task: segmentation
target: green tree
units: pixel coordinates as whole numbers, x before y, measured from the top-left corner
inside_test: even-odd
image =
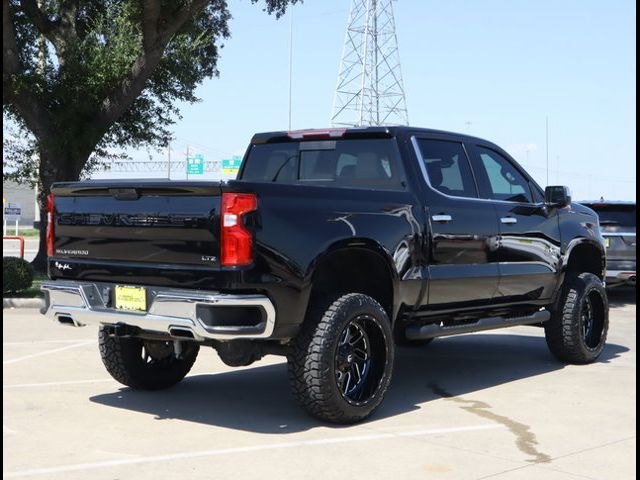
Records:
[[[117,148],[121,153],[127,147],[149,146],[158,148],[166,145],[170,137],[170,126],[180,115],[175,102],[196,102],[195,89],[203,80],[218,75],[217,64],[222,41],[230,35],[228,24],[230,16],[226,0],[3,0],[3,118],[15,127],[14,135],[3,137],[3,177],[38,184],[41,218],[46,219],[46,198],[53,182],[78,180]],[[279,17],[294,0],[263,0],[264,10]],[[39,253],[33,263],[40,271],[46,266],[44,224],[41,228]]]

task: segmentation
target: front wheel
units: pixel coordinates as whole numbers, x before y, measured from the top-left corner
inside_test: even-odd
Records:
[[[160,341],[110,336],[102,327],[99,331],[99,348],[102,360],[107,370],[115,380],[134,389],[155,390],[168,388],[180,382],[190,370],[196,359],[200,346],[194,342],[181,342],[181,354],[176,356],[173,341]]]
[[[294,342],[288,361],[291,385],[298,402],[312,415],[323,420],[335,423],[353,423],[369,417],[381,403],[390,383],[394,356],[394,344],[388,316],[378,302],[366,295],[352,293],[343,296],[333,302],[326,311],[312,314],[307,318],[302,331]]]
[[[606,292],[601,280],[596,276],[590,273],[583,273],[579,275],[569,273],[565,279],[557,309],[552,314],[551,319],[544,323],[546,340],[550,350],[558,359],[566,363],[583,364],[594,362],[602,352],[605,346],[609,323],[609,306]]]

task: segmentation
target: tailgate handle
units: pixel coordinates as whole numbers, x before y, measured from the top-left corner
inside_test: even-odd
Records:
[[[138,199],[140,195],[139,195],[138,191],[134,188],[110,188],[109,192],[115,199],[120,200],[134,200]]]

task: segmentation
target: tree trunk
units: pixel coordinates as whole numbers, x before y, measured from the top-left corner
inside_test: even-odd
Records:
[[[47,273],[47,258],[46,237],[48,214],[46,202],[47,197],[50,192],[52,181],[45,182],[41,180],[39,183],[38,198],[38,206],[40,213],[39,232],[39,239],[38,252],[31,264],[36,272],[43,273]]]
[[[38,252],[31,264],[36,272],[43,273],[47,273],[47,255],[46,234],[48,221],[47,198],[51,191],[51,187],[55,182],[68,181],[78,181],[82,168],[76,167],[79,165],[84,165],[85,161],[78,161],[78,159],[68,158],[70,152],[61,152],[54,147],[41,145],[39,149],[40,160],[39,173],[38,206],[40,211],[39,238],[39,243]],[[62,161],[61,161],[64,157],[68,157]]]

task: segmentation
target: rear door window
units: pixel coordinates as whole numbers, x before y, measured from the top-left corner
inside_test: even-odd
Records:
[[[427,139],[417,139],[418,144],[430,186],[444,194],[459,197],[477,198],[477,191],[470,165],[464,149],[462,143],[450,141]]]
[[[264,144],[252,145],[247,158],[240,178],[247,181],[322,185],[342,187],[395,189],[405,189],[405,177],[401,165],[396,142],[392,139],[354,139],[352,140],[329,140]]]

